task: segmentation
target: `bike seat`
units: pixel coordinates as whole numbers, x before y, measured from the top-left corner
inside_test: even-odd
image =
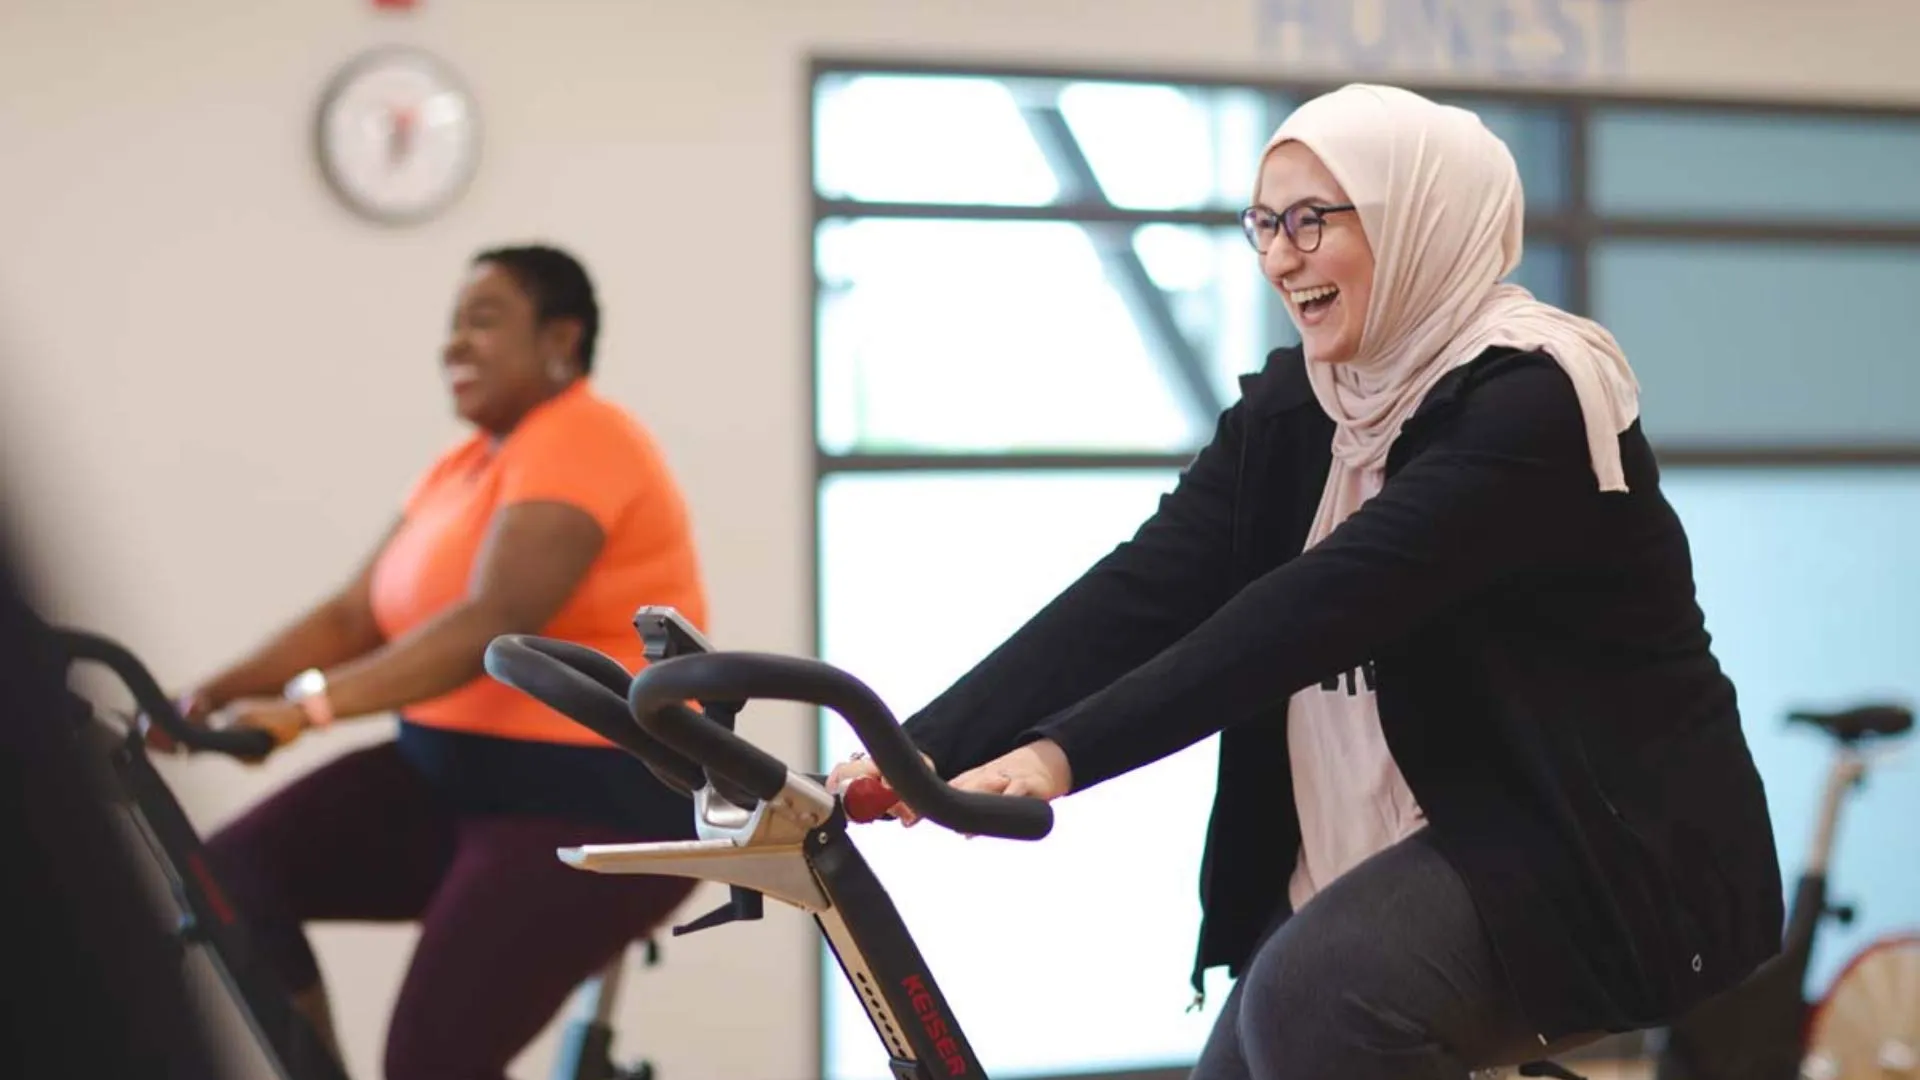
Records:
[[[1913,727],[1913,712],[1906,707],[1891,705],[1868,705],[1837,712],[1827,713],[1801,711],[1790,714],[1789,721],[1816,726],[1838,740],[1850,743],[1869,735],[1887,737],[1906,733]]]

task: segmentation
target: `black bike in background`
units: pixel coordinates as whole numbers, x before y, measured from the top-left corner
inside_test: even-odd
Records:
[[[1809,853],[1796,886],[1780,953],[1734,990],[1711,1000],[1656,1037],[1654,1080],[1896,1080],[1920,1077],[1920,933],[1889,934],[1870,943],[1853,956],[1823,995],[1808,995],[1808,967],[1820,928],[1831,918],[1845,925],[1855,917],[1855,907],[1831,902],[1828,876],[1840,812],[1849,792],[1863,784],[1873,758],[1911,732],[1914,714],[1904,706],[1875,704],[1833,713],[1795,712],[1787,722],[1814,728],[1830,737],[1833,753]],[[1910,862],[1920,858],[1920,839],[1908,851],[1885,856]]]
[[[100,785],[128,828],[139,861],[153,868],[153,908],[182,966],[196,956],[212,967],[269,1065],[280,1080],[350,1080],[347,1072],[293,1003],[286,986],[267,968],[252,946],[243,919],[208,866],[202,840],[149,757],[145,726],[158,727],[186,752],[223,754],[240,760],[259,760],[272,750],[271,739],[264,731],[211,730],[186,722],[135,654],[114,641],[92,633],[68,629],[55,631],[71,670],[87,664],[105,667],[132,696],[133,712],[95,702],[74,736],[87,744],[89,758],[101,764]],[[651,1064],[620,1065],[611,1058],[611,1016],[626,959],[622,954],[578,990],[550,1080],[652,1080]],[[644,961],[649,967],[659,959],[654,941],[644,941]]]

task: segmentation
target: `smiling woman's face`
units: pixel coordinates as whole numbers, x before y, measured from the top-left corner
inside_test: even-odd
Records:
[[[1268,154],[1262,166],[1255,204],[1285,217],[1295,228],[1294,240],[1282,228],[1261,256],[1262,272],[1283,296],[1288,311],[1300,333],[1306,357],[1313,362],[1336,364],[1351,360],[1357,354],[1365,325],[1375,267],[1374,254],[1357,213],[1348,210],[1319,214],[1313,208],[1345,205],[1351,200],[1317,156],[1300,143],[1286,142]]]
[[[578,320],[540,320],[535,301],[507,269],[490,261],[473,266],[459,293],[442,356],[443,371],[459,416],[494,435],[509,431],[525,414],[561,387],[555,377],[556,363],[573,355],[579,336]]]

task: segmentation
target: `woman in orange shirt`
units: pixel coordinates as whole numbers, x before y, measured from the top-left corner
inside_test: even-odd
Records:
[[[691,808],[624,751],[483,673],[483,651],[496,635],[525,632],[574,640],[620,659],[631,671],[645,663],[631,617],[639,605],[668,604],[703,626],[707,607],[685,504],[660,452],[642,425],[588,387],[600,316],[589,277],[570,255],[548,247],[516,247],[478,254],[460,293],[441,362],[457,413],[475,429],[425,470],[371,558],[341,590],[187,696],[186,712],[197,721],[221,710],[232,724],[271,731],[279,745],[340,719],[398,712],[397,738],[341,757],[293,783],[208,840],[216,871],[307,1014],[332,1041],[325,991],[302,927],[307,920],[419,920],[423,928],[391,1021],[384,1060],[387,1080],[495,1078],[554,1015],[572,989],[634,939],[650,934],[695,887],[688,879],[588,875],[565,867],[553,854],[562,845],[690,838]]]

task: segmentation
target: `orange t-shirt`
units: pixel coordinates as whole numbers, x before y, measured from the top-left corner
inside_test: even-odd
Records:
[[[484,432],[459,443],[435,462],[408,495],[400,529],[378,557],[371,584],[373,614],[382,633],[391,641],[466,597],[479,550],[498,511],[521,501],[559,501],[591,514],[606,535],[603,548],[564,606],[540,634],[596,648],[634,671],[644,665],[643,646],[631,618],[642,605],[670,605],[705,630],[706,600],[684,498],[651,436],[635,419],[579,382],[538,407],[497,444]],[[401,711],[420,725],[500,737],[574,744],[606,745],[605,739],[515,689],[484,675],[442,696],[411,704]]]

